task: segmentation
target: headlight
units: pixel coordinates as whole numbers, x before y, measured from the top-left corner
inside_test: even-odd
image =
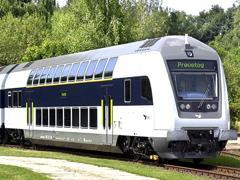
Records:
[[[209,104],[207,104],[206,107],[207,110],[210,110],[211,109],[211,105]]]
[[[217,109],[217,105],[216,104],[212,104],[212,109],[215,110]]]
[[[185,105],[183,104],[181,104],[180,107],[181,110],[184,110],[185,109]]]
[[[188,111],[191,107],[191,105],[189,104],[188,105],[187,103],[186,108]]]

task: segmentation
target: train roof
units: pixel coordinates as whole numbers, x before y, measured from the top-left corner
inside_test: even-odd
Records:
[[[50,58],[39,60],[33,61],[26,63],[19,64],[13,71],[14,72],[24,70],[30,70],[39,67],[53,66],[55,65],[72,63],[82,61],[98,59],[114,57],[118,57],[118,56],[130,54],[141,53],[149,51],[160,51],[165,58],[173,58],[171,54],[177,54],[177,51],[179,51],[179,48],[185,48],[185,36],[166,36],[160,38],[148,39],[140,41],[114,46],[93,50],[71,54]],[[214,50],[208,46],[201,42],[191,37],[188,37],[189,44],[200,49],[216,54]],[[207,53],[202,53],[203,57]]]

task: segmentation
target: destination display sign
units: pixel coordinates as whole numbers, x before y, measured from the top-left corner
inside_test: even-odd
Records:
[[[171,71],[217,71],[217,62],[212,60],[168,60],[167,63],[170,70]]]

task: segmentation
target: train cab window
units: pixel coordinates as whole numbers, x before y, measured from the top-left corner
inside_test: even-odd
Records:
[[[66,82],[67,80],[67,79],[69,72],[71,69],[72,64],[69,64],[65,66],[63,71],[62,74],[61,78],[61,82]]]
[[[48,126],[48,109],[44,108],[43,110],[42,108],[42,125],[44,126]]]
[[[27,85],[32,85],[34,74],[35,76],[36,70],[32,70],[29,76],[27,81]]]
[[[64,66],[65,65],[61,65],[57,67],[56,72],[54,76],[53,82],[55,83],[59,83],[60,77],[62,73]]]
[[[97,108],[90,108],[90,128],[97,128]]]
[[[143,78],[141,81],[141,94],[142,98],[143,98],[151,102],[152,102],[152,95],[151,86],[150,82],[148,78]]]
[[[113,71],[115,67],[117,61],[117,57],[113,57],[115,58],[110,58],[106,67],[104,74],[104,78],[111,78],[113,74]]]
[[[51,109],[49,110],[49,114],[50,122],[49,120],[50,126],[56,127],[55,126],[56,114],[54,113],[56,113],[55,109]]]
[[[96,60],[92,60],[94,61],[91,61],[89,65],[85,75],[85,79],[92,79],[93,78],[93,74],[94,72],[98,61]]]
[[[41,122],[42,116],[41,109],[36,109],[36,126],[41,126]]]
[[[34,77],[33,84],[34,85],[38,85],[39,83],[40,77],[42,73],[43,69],[43,68],[39,69],[38,69]]]
[[[94,74],[94,79],[102,79],[103,73],[104,70],[107,62],[107,59],[101,59],[98,64]]]
[[[80,63],[79,65],[79,63],[77,63],[73,64],[73,65],[70,72],[68,77],[68,81],[75,81],[76,75],[79,68]]]
[[[12,92],[10,91],[8,91],[8,107],[12,107]]]
[[[63,110],[64,109],[61,108],[57,109],[57,125],[58,127],[62,127],[63,125]]]
[[[77,77],[77,81],[83,81],[85,72],[89,62],[88,61],[86,62],[82,62],[78,71]]]
[[[45,67],[41,75],[40,80],[40,84],[45,84],[46,77],[48,73],[50,68],[47,67],[46,69]]]
[[[79,128],[79,109],[77,108],[73,108],[72,111],[72,126],[75,128]]]
[[[64,111],[64,127],[68,127],[68,129],[71,125],[71,112],[70,108],[65,108]]]
[[[53,78],[56,70],[56,67],[51,67],[51,69],[50,69],[48,74],[47,77],[46,82],[48,83],[52,83]]]
[[[88,109],[86,108],[81,108],[81,127],[84,128],[88,128]]]
[[[131,103],[131,80],[130,79],[126,79],[125,81],[124,79],[124,102],[127,103]]]

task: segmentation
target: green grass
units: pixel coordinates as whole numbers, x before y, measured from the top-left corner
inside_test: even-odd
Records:
[[[51,158],[68,160],[68,161],[84,163],[89,164],[100,166],[108,167],[125,171],[131,173],[149,177],[152,177],[164,180],[173,179],[180,180],[184,179],[185,180],[195,180],[202,179],[201,177],[185,174],[164,170],[163,168],[150,166],[141,164],[137,164],[135,163],[122,161],[106,159],[101,159],[89,157],[73,155],[64,153],[54,152],[38,151],[28,150],[18,149],[12,148],[0,147],[0,156],[10,156],[31,157],[38,157]],[[1,174],[0,172],[0,176],[1,178]]]
[[[46,180],[50,179],[48,177],[38,173],[33,172],[27,169],[19,167],[7,165],[0,165],[0,179],[3,180],[33,180],[31,179],[38,180]]]
[[[214,165],[223,166],[227,166],[231,167],[240,168],[240,160],[229,156],[222,155],[217,158],[209,158],[204,160],[203,163],[206,164]]]

